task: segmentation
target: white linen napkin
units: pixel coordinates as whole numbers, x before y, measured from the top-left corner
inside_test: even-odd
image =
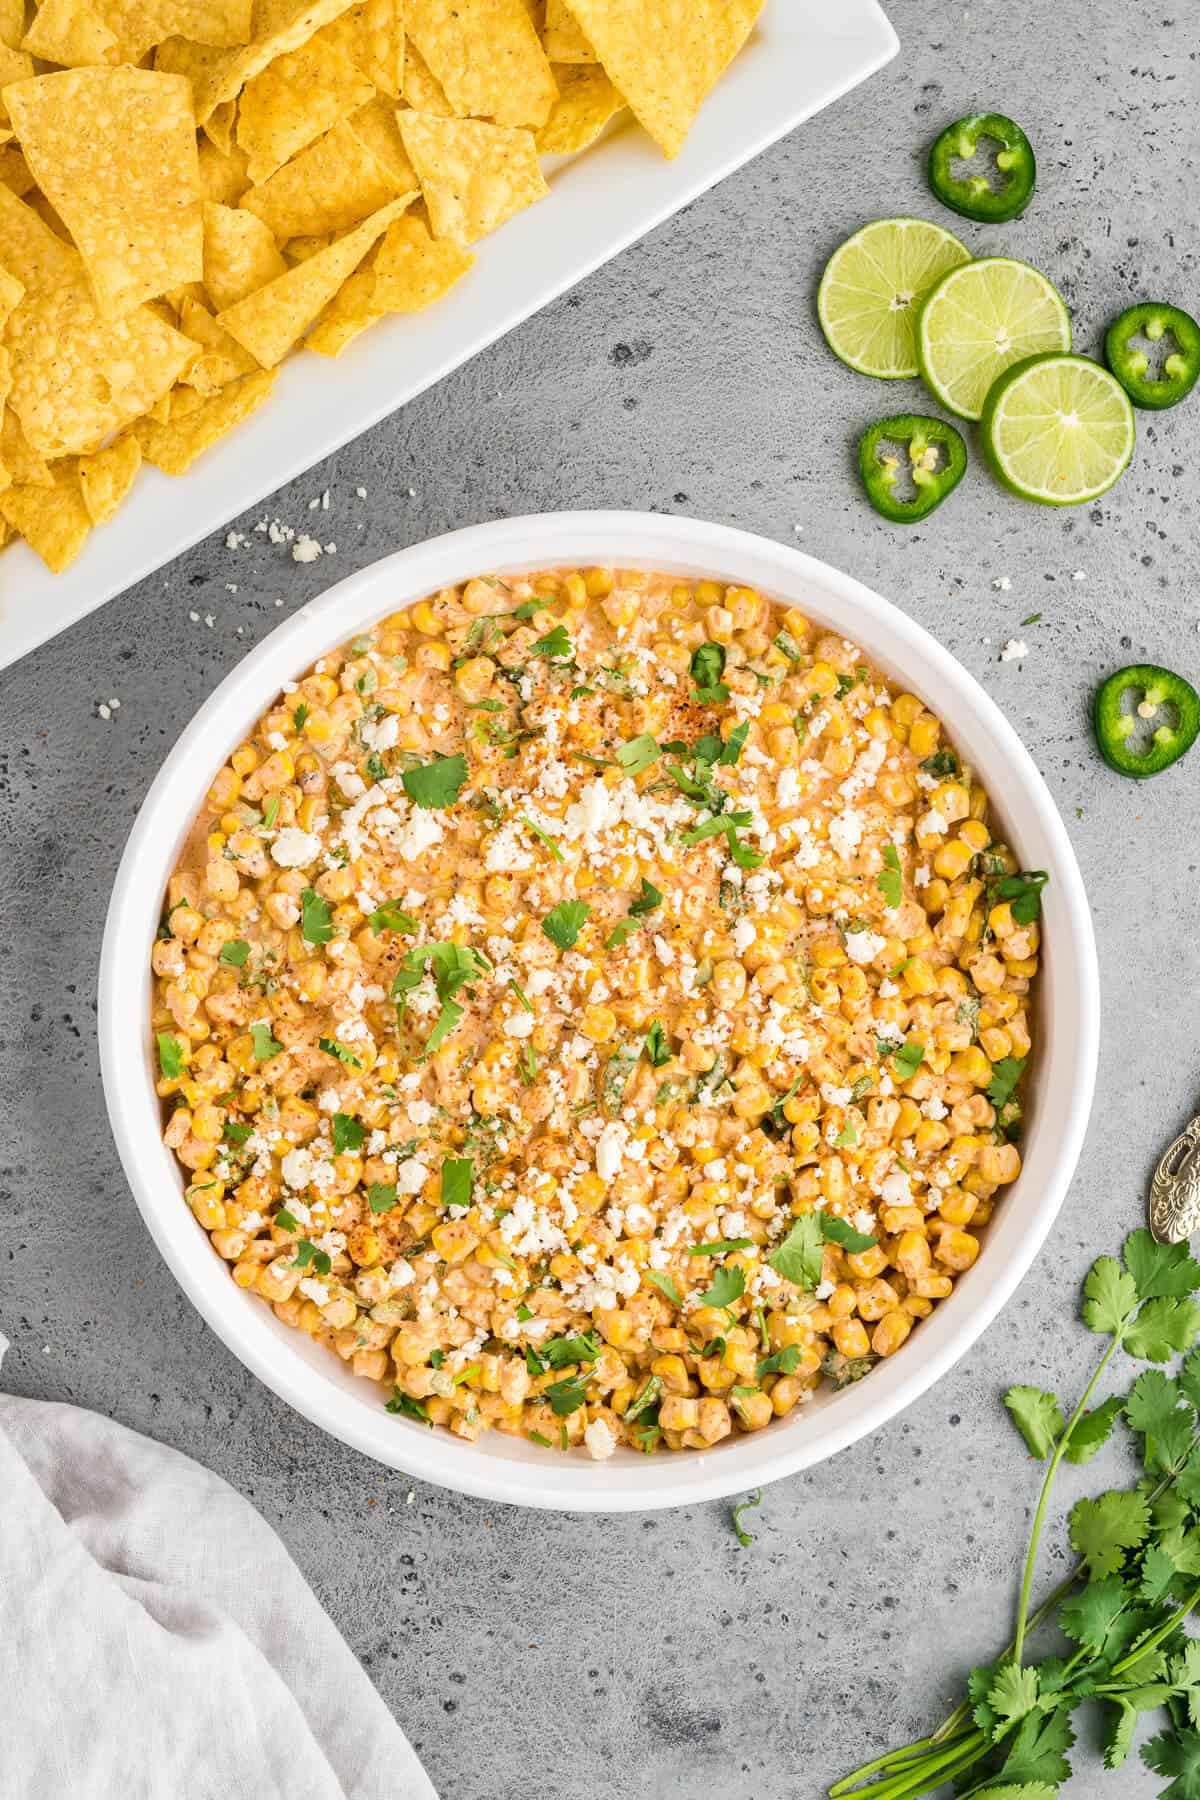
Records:
[[[438,1800],[414,1752],[274,1532],[246,1501],[212,1473],[183,1455],[85,1409],[0,1394],[0,1711],[6,1722],[0,1791],[14,1800],[316,1800]]]

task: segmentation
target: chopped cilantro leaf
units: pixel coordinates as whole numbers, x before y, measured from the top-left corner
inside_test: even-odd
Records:
[[[299,1223],[291,1213],[285,1207],[279,1207],[271,1223],[276,1227],[290,1233],[297,1233],[301,1230]]]
[[[744,1499],[733,1506],[731,1510],[731,1519],[735,1535],[741,1547],[747,1547],[755,1540],[754,1535],[745,1528],[742,1522],[742,1516],[748,1510],[758,1508],[761,1504],[762,1496],[761,1489],[756,1489]]]
[[[656,740],[649,733],[643,733],[623,744],[616,750],[616,760],[626,773],[633,776],[643,772],[657,761],[662,752]]]
[[[560,902],[542,921],[542,931],[558,947],[564,951],[574,948],[583,925],[590,916],[590,906],[577,899],[570,899]]]
[[[689,1247],[685,1254],[692,1257],[699,1256],[721,1255],[730,1252],[754,1248],[754,1240],[746,1237],[712,1241]]]
[[[396,931],[406,935],[414,935],[418,928],[418,922],[394,900],[384,902],[370,913],[368,922],[374,934],[379,935],[386,930]]]
[[[320,1036],[318,1040],[319,1048],[327,1054],[342,1062],[346,1066],[358,1069],[362,1069],[362,1063],[350,1050],[336,1040]]]
[[[1019,925],[1026,925],[1032,922],[1040,913],[1042,889],[1047,885],[1050,876],[1044,871],[1024,871],[1015,874],[1002,876],[994,885],[994,892],[1001,901],[1009,902],[1013,920]]]
[[[368,1189],[368,1202],[370,1210],[373,1214],[383,1214],[393,1209],[398,1202],[397,1190],[394,1184],[374,1183]]]
[[[312,887],[306,887],[301,894],[301,929],[303,940],[314,945],[322,945],[330,941],[334,935],[331,906]]]
[[[332,1121],[332,1141],[335,1154],[354,1153],[361,1149],[366,1139],[366,1127],[350,1115],[339,1111],[334,1113]]]
[[[581,1372],[549,1386],[543,1391],[543,1397],[548,1400],[554,1416],[564,1419],[586,1403],[586,1390],[589,1377]]]
[[[652,1066],[658,1069],[672,1060],[673,1053],[660,1020],[654,1020],[649,1028],[644,1041],[645,1052]]]
[[[305,1269],[311,1266],[316,1276],[323,1277],[331,1273],[331,1259],[328,1253],[319,1249],[307,1238],[301,1237],[294,1246],[296,1254],[293,1266]]]
[[[461,752],[446,756],[442,756],[403,772],[401,778],[405,792],[416,806],[427,809],[448,807],[456,802],[467,779],[468,770],[465,756]]]
[[[723,1266],[715,1271],[713,1280],[707,1291],[701,1296],[700,1305],[718,1308],[724,1308],[729,1306],[745,1292],[745,1276],[741,1268]]]
[[[466,1206],[470,1204],[474,1179],[474,1165],[472,1159],[458,1158],[447,1158],[442,1161],[441,1174],[441,1201],[444,1206]]]
[[[184,1066],[182,1045],[179,1040],[169,1033],[161,1032],[156,1035],[160,1069],[164,1080],[176,1080],[182,1077]]]
[[[433,1424],[424,1405],[398,1388],[394,1388],[393,1397],[386,1403],[386,1410],[390,1413],[405,1416],[416,1420],[432,1429]]]
[[[529,652],[531,656],[542,656],[552,659],[574,659],[574,650],[564,624],[559,624],[532,645]]]
[[[682,1307],[683,1301],[674,1280],[664,1272],[653,1269],[646,1269],[645,1274],[647,1279],[677,1308]]]
[[[272,1034],[269,1025],[259,1021],[251,1026],[251,1033],[253,1054],[256,1061],[265,1061],[281,1053],[283,1046]]]
[[[218,960],[222,963],[239,968],[245,967],[250,951],[250,944],[245,940],[236,938],[227,941],[220,949]]]
[[[876,878],[878,888],[884,898],[885,905],[891,910],[900,906],[902,895],[902,881],[901,866],[898,852],[894,843],[888,843],[883,850],[883,869]]]

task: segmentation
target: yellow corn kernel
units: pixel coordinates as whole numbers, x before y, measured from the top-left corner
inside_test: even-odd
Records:
[[[475,1249],[480,1241],[477,1228],[470,1215],[464,1218],[447,1220],[435,1227],[431,1234],[431,1241],[437,1253],[449,1263],[456,1264],[465,1260]]]
[[[584,1008],[579,1021],[579,1028],[582,1034],[597,1043],[607,1042],[613,1035],[617,1026],[616,1015],[610,1006],[603,1004],[591,1004]]]
[[[937,747],[941,733],[941,727],[937,720],[928,715],[913,722],[908,737],[909,748],[916,757],[920,759],[930,755]]]
[[[973,852],[979,853],[986,849],[991,840],[989,829],[979,819],[972,817],[962,823],[959,832],[960,839],[968,845]]]
[[[904,1311],[897,1309],[885,1314],[878,1323],[871,1339],[871,1347],[877,1356],[886,1357],[892,1355],[905,1341],[912,1329],[912,1317]]]
[[[869,1353],[871,1346],[865,1326],[857,1319],[848,1318],[837,1321],[833,1326],[830,1333],[838,1350],[848,1359],[855,1359],[863,1357]]]
[[[1016,1146],[1011,1144],[986,1145],[980,1152],[978,1159],[978,1172],[984,1182],[995,1185],[1006,1185],[1016,1180],[1021,1168],[1021,1158]]]
[[[687,1368],[682,1356],[677,1354],[665,1354],[655,1358],[651,1365],[651,1372],[660,1378],[668,1392],[672,1394],[688,1394],[693,1390]]]
[[[983,1049],[978,1046],[971,1046],[954,1054],[950,1063],[950,1074],[957,1080],[966,1082],[977,1087],[985,1086],[992,1078],[991,1064]]]
[[[913,956],[903,971],[902,979],[907,992],[916,995],[924,995],[934,992],[937,986],[933,970],[924,958]]]
[[[965,872],[971,861],[974,853],[969,845],[960,838],[956,838],[946,843],[933,857],[933,867],[937,875],[948,881],[954,881]]]
[[[903,728],[909,728],[923,712],[923,704],[918,698],[910,693],[904,692],[892,702],[891,711],[895,723]]]
[[[441,635],[444,629],[443,623],[429,601],[425,600],[414,606],[407,615],[416,631],[426,637],[436,637]]]
[[[957,1273],[970,1268],[978,1257],[980,1249],[980,1240],[965,1230],[953,1228],[942,1233],[934,1254],[939,1262]]]
[[[947,1224],[959,1228],[966,1226],[974,1217],[980,1203],[977,1196],[963,1188],[950,1188],[942,1192],[938,1217]]]

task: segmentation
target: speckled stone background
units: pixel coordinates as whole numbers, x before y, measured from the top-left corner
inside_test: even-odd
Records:
[[[421,1753],[444,1799],[809,1800],[858,1759],[933,1727],[966,1667],[1004,1642],[1036,1479],[997,1399],[1010,1380],[1041,1380],[1075,1395],[1094,1348],[1071,1314],[1085,1264],[1137,1221],[1152,1160],[1200,1099],[1194,1004],[1199,978],[1200,755],[1144,789],[1109,774],[1094,754],[1085,708],[1096,678],[1143,657],[1200,673],[1197,401],[1176,415],[1142,416],[1135,465],[1096,507],[1060,514],[1011,501],[977,468],[926,527],[902,532],[874,517],[858,493],[849,448],[865,422],[920,392],[871,385],[832,360],[813,321],[812,296],[824,257],[849,230],[877,214],[938,212],[923,186],[918,147],[947,120],[982,103],[1022,119],[1041,153],[1041,192],[1025,222],[965,235],[1044,267],[1071,303],[1080,350],[1095,351],[1106,319],[1136,297],[1172,297],[1197,310],[1195,154],[1200,72],[1188,7],[1113,0],[999,0],[987,7],[892,1],[903,53],[886,71],[407,409],[274,498],[268,512],[306,529],[310,497],[330,490],[319,533],[338,555],[304,567],[257,535],[232,552],[218,535],[0,678],[0,1321],[13,1341],[5,1385],[103,1410],[208,1462],[272,1520]],[[1084,1159],[1056,1230],[1013,1303],[956,1370],[893,1425],[818,1470],[767,1491],[751,1549],[738,1549],[725,1504],[608,1521],[486,1506],[413,1484],[326,1439],[244,1372],[185,1302],[149,1240],[123,1182],[105,1120],[93,1037],[96,960],[110,883],[127,829],[161,758],[209,690],[283,614],[358,566],[442,529],[508,513],[585,505],[653,507],[729,521],[803,546],[891,595],[976,673],[1028,743],[1068,823],[1092,898],[1102,960],[1105,1026],[1098,1096]],[[1143,1798],[1160,1786],[1137,1765],[1107,1778],[1085,1737],[1069,1795]],[[1101,1465],[1065,1476],[1064,1498],[1098,1484]],[[999,662],[998,647],[1014,634],[1030,644],[1025,662]],[[1064,1561],[1058,1526],[1047,1537],[1046,1582]]]

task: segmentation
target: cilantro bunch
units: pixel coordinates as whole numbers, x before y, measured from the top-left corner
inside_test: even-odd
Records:
[[[1071,1716],[1086,1701],[1103,1713],[1105,1767],[1114,1771],[1126,1761],[1141,1714],[1159,1713],[1163,1727],[1140,1750],[1146,1766],[1169,1780],[1162,1800],[1200,1800],[1200,1640],[1187,1637],[1185,1623],[1200,1601],[1200,1318],[1200,1267],[1184,1245],[1161,1245],[1141,1229],[1126,1239],[1121,1262],[1105,1255],[1094,1263],[1084,1283],[1082,1322],[1109,1341],[1084,1392],[1068,1419],[1055,1394],[1024,1384],[1007,1390],[1004,1402],[1032,1455],[1048,1462],[1032,1525],[1011,1643],[994,1662],[971,1671],[963,1701],[933,1734],[869,1762],[827,1790],[831,1800],[914,1800],[952,1782],[961,1800],[1051,1800],[1071,1774],[1067,1754],[1076,1738]],[[1144,1473],[1133,1485],[1079,1500],[1070,1511],[1068,1531],[1080,1564],[1034,1611],[1029,1611],[1038,1551],[1053,1486],[1062,1462],[1087,1463],[1109,1438],[1120,1420],[1132,1436]],[[1184,1357],[1173,1374],[1148,1366],[1126,1391],[1092,1403],[1100,1381],[1119,1350],[1143,1364],[1165,1364]],[[1061,1635],[1058,1651],[1027,1662],[1026,1643],[1036,1628],[1051,1620]]]

